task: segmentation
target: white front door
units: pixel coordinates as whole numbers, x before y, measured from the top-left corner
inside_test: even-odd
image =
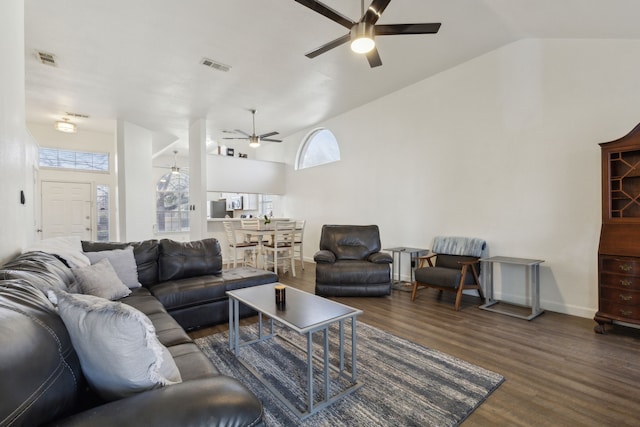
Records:
[[[42,181],[42,238],[77,235],[84,240],[92,240],[92,210],[91,183],[56,182]]]

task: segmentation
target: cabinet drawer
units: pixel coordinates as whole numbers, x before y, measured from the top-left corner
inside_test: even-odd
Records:
[[[632,320],[640,320],[640,306],[633,306],[622,304],[617,304],[617,303],[605,300],[600,300],[600,312],[611,315],[613,317],[622,318],[626,318]]]
[[[606,257],[602,257],[601,262],[602,272],[619,273],[625,274],[633,276],[640,276],[640,260],[636,259],[624,258]]]
[[[635,305],[640,306],[640,292],[629,291],[617,288],[600,287],[600,298],[615,303],[627,305]]]
[[[619,288],[625,290],[640,290],[640,277],[628,276],[629,275],[618,274],[602,273],[600,277],[600,286],[614,287]]]

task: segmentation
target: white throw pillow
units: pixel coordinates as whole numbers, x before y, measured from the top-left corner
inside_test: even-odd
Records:
[[[91,264],[95,264],[99,261],[105,258],[109,260],[113,268],[122,282],[131,289],[139,288],[141,285],[138,280],[137,266],[134,255],[132,246],[129,246],[123,249],[119,249],[95,252],[85,252],[84,254],[90,260]]]
[[[132,292],[120,279],[111,265],[109,259],[104,259],[94,264],[89,266],[71,269],[78,283],[83,294],[88,294],[112,300],[116,300],[127,296]]]
[[[73,346],[78,355],[83,372],[89,383],[99,395],[108,400],[114,400],[148,390],[181,382],[180,373],[168,349],[159,342],[155,329],[148,317],[138,310],[125,304],[90,295],[72,294],[57,292],[52,302],[57,299],[59,313],[70,335]]]

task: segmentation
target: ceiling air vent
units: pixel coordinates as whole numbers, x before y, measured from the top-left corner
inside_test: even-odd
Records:
[[[221,63],[208,58],[204,58],[201,60],[201,64],[206,66],[220,71],[227,72],[231,69],[231,66],[227,65]]]
[[[53,66],[57,66],[54,55],[52,54],[40,51],[36,52],[38,58],[42,64]]]
[[[90,117],[88,115],[80,114],[81,113],[66,112],[65,114],[68,116],[76,118],[80,118],[87,119]]]

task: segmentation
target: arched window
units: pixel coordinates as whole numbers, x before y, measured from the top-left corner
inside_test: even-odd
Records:
[[[336,139],[333,133],[329,130],[325,128],[318,128],[309,133],[302,143],[298,153],[296,164],[296,169],[302,169],[320,165],[333,162],[340,160],[340,150]]]
[[[156,200],[157,222],[158,232],[181,232],[189,230],[189,176],[183,172],[173,171],[162,176],[156,186]]]

